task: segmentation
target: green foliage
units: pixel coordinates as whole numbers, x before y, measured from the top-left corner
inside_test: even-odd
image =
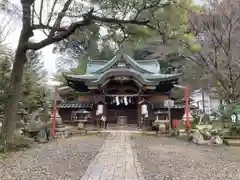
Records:
[[[58,73],[54,74],[53,79],[55,81],[57,81],[61,83],[62,84],[67,84],[67,82],[62,73],[60,72],[56,72]]]
[[[158,58],[162,60],[168,60],[168,55],[175,54],[176,61],[182,58],[178,58],[179,52],[183,51],[185,47],[186,35],[185,35],[188,29],[188,9],[192,6],[191,1],[185,0],[180,0],[180,1],[172,3],[172,5],[166,6],[162,8],[156,8],[150,9],[141,14],[141,17],[144,18],[150,19],[150,24],[146,27],[141,27],[132,25],[128,26],[127,33],[128,31],[128,40],[131,45],[125,46],[126,42],[123,46],[129,51],[130,48],[132,50],[134,58],[137,59],[153,59]],[[164,64],[165,62],[160,61]]]
[[[184,42],[186,46],[187,44],[187,47],[190,51],[194,53],[195,52],[199,52],[201,49],[201,44],[196,41],[196,37],[191,33],[186,33],[188,34],[184,34]]]
[[[231,116],[235,108],[236,104],[228,104],[230,105],[226,105],[224,106],[219,108],[220,118],[222,121],[231,121]]]
[[[232,124],[234,125],[230,126],[229,130],[229,134],[227,135],[234,136],[240,136],[240,125],[238,124]]]
[[[6,101],[6,93],[5,95],[7,88],[10,78],[11,69],[12,59],[12,53],[11,49],[6,46],[2,45],[0,45],[0,112],[2,115],[3,111],[4,105]]]
[[[25,65],[24,73],[22,82],[21,97],[20,101],[22,102],[23,106],[22,108],[27,109],[31,112],[41,106],[42,106],[43,96],[43,88],[40,82],[44,77],[43,73],[43,63],[41,60],[42,56],[41,52],[29,51],[28,51],[27,55],[28,59],[27,63]]]
[[[96,23],[86,27],[85,29],[78,30],[67,39],[56,45],[55,50],[58,49],[55,53],[64,53],[68,48],[74,51],[69,60],[60,59],[62,65],[65,63],[70,64],[74,61],[77,65],[76,69],[71,67],[70,72],[77,74],[84,74],[86,71],[86,66],[89,59],[107,60],[112,58],[114,54],[115,45],[121,43],[122,45],[122,50],[130,55],[135,59],[151,59],[160,58],[160,65],[163,73],[171,73],[176,69],[181,68],[183,72],[182,82],[187,83],[198,82],[200,76],[196,76],[195,72],[189,72],[189,69],[195,69],[184,64],[189,64],[181,54],[185,51],[186,48],[196,52],[200,50],[201,46],[197,43],[194,34],[188,32],[189,14],[189,9],[195,12],[201,10],[200,6],[195,5],[194,6],[190,0],[181,0],[173,3],[171,5],[160,8],[158,7],[145,10],[140,15],[140,19],[149,19],[150,21],[149,26],[140,26],[129,24],[122,24],[120,29],[118,25],[108,24],[100,25]],[[110,14],[114,12],[124,12],[120,10],[130,7],[136,8],[144,2],[137,1],[121,1],[112,2],[102,1],[100,8],[104,9],[112,7]],[[57,74],[54,78],[65,83],[61,75]],[[179,96],[183,97],[183,92],[176,92]],[[123,36],[126,36],[124,41],[122,43]],[[192,85],[193,89],[196,85]],[[100,2],[94,2],[98,4]],[[112,4],[116,4],[113,7]]]
[[[98,60],[107,60],[112,58],[114,54],[113,52],[114,50],[110,45],[110,44],[107,40],[101,39],[100,40],[99,32],[99,28],[95,28],[93,33],[91,29],[86,29],[86,31],[83,31],[87,34],[83,37],[82,34],[75,33],[68,39],[67,39],[60,43],[58,43],[54,49],[59,49],[54,52],[57,53],[62,53],[62,56],[67,56],[70,58],[60,58],[57,61],[58,68],[60,68],[67,65],[71,67],[71,64],[77,64],[77,67],[71,69],[71,72],[78,74],[84,74],[86,71],[86,66],[89,59]],[[66,53],[66,49],[70,48],[72,52],[70,53]],[[99,45],[98,45],[100,41],[102,42],[100,48]]]
[[[128,25],[127,27],[127,31],[129,35],[130,35],[132,39],[134,39],[138,41],[147,39],[148,38],[152,37],[151,31],[146,27],[142,27],[135,25]]]
[[[71,71],[72,73],[77,74],[85,74],[86,72],[87,65],[88,61],[87,57],[84,57],[80,63],[77,67],[78,68],[72,68]]]
[[[40,83],[40,79],[41,81],[44,77],[43,66],[43,62],[41,62],[41,53],[32,51],[29,51],[27,55],[28,56],[28,60],[26,64],[25,63],[23,78],[22,82],[21,97],[20,99],[22,106],[21,108],[25,108],[29,110],[30,112],[40,106],[41,106],[42,96],[42,86]],[[1,47],[0,45],[0,103],[1,109],[0,107],[0,112],[3,113],[3,111],[4,105],[7,99],[6,98],[6,93],[8,85],[10,79],[12,62],[13,62],[13,57],[12,55],[14,54],[11,49],[7,47],[2,45]]]
[[[200,12],[202,9],[201,5],[197,5],[195,4],[191,6],[191,10],[194,12]]]
[[[171,53],[179,50],[183,36],[187,30],[188,26],[188,10],[191,5],[191,1],[187,0],[181,0],[176,2],[174,1],[161,2],[152,8],[147,8],[139,13],[139,19],[149,19],[150,21],[149,26],[139,26],[131,24],[99,24],[95,23],[83,29],[77,31],[67,39],[55,44],[54,53],[58,53],[62,54],[66,53],[66,49],[70,49],[74,52],[69,53],[71,58],[59,59],[61,65],[64,64],[72,64],[73,61],[79,66],[73,69],[74,73],[81,73],[85,72],[85,59],[111,59],[116,46],[123,43],[123,51],[124,51],[131,55],[133,51],[133,57],[137,56],[136,53],[141,54],[141,51],[148,51],[152,54],[158,53],[161,46],[167,44],[172,46],[167,50]],[[117,18],[121,17],[129,16],[131,12],[138,10],[147,5],[154,4],[160,1],[151,1],[147,4],[142,1],[131,0],[132,1],[92,1],[90,2],[99,6],[103,15],[112,16]],[[85,7],[81,3],[77,4],[74,6]],[[154,57],[162,56],[158,54]],[[168,52],[164,53],[168,55]],[[149,56],[148,52],[147,56]]]

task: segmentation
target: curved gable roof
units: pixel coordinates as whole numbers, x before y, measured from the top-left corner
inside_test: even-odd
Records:
[[[94,73],[98,74],[103,73],[112,68],[117,62],[124,61],[128,64],[134,69],[140,72],[145,73],[153,74],[157,72],[152,71],[152,68],[156,66],[158,68],[157,66],[152,64],[150,67],[143,63],[142,64],[142,65],[140,64],[129,56],[123,53],[121,53],[117,55],[111,60],[106,63],[103,64],[95,62],[93,63],[95,64],[89,63],[87,72],[90,73]],[[102,67],[102,68],[100,67],[101,65]]]
[[[159,73],[160,73],[160,65],[158,61],[159,60],[138,60],[137,63],[143,68],[151,72],[156,74]]]
[[[144,78],[142,74],[135,70],[131,69],[119,68],[121,69],[117,69],[115,70],[111,69],[105,72],[96,80],[91,82],[91,83],[96,84],[94,83],[99,84],[103,84],[109,77],[114,76],[131,76],[135,78],[137,80],[142,84],[146,84],[157,85],[157,82],[155,81],[148,80]]]
[[[89,74],[94,73],[104,67],[107,62],[108,61],[102,60],[94,60],[90,61],[87,65],[86,74]]]

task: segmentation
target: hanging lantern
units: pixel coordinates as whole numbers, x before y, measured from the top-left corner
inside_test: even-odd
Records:
[[[140,107],[142,107],[142,115],[147,114],[148,114],[147,106],[148,105],[144,104]]]
[[[100,115],[103,114],[103,105],[101,104],[99,104],[97,108],[96,115]]]

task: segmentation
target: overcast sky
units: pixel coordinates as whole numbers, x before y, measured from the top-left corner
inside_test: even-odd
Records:
[[[42,49],[43,58],[45,67],[49,74],[50,75],[56,72],[56,64],[55,66],[56,59],[58,56],[52,53],[52,50],[53,46],[51,45]],[[6,43],[10,44],[13,48],[16,48],[18,41],[21,28],[21,24],[17,22],[21,22],[16,16],[16,19],[12,18],[13,23],[11,24],[10,24],[13,30],[13,31],[7,38]],[[34,32],[34,39],[37,41],[41,40],[45,38],[44,34],[40,31],[36,32]],[[11,3],[18,5],[20,5],[20,0],[10,0]],[[50,1],[52,0],[48,0]],[[0,16],[1,18],[1,14]]]

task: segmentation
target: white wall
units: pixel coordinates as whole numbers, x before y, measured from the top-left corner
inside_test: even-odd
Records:
[[[204,93],[204,100],[205,110],[207,114],[208,112],[209,114],[210,110],[214,110],[219,108],[220,104],[220,99],[216,98],[210,97],[208,93]],[[203,110],[202,94],[200,90],[198,90],[191,94],[190,97],[193,101],[191,104],[197,107],[199,107],[199,109]]]

